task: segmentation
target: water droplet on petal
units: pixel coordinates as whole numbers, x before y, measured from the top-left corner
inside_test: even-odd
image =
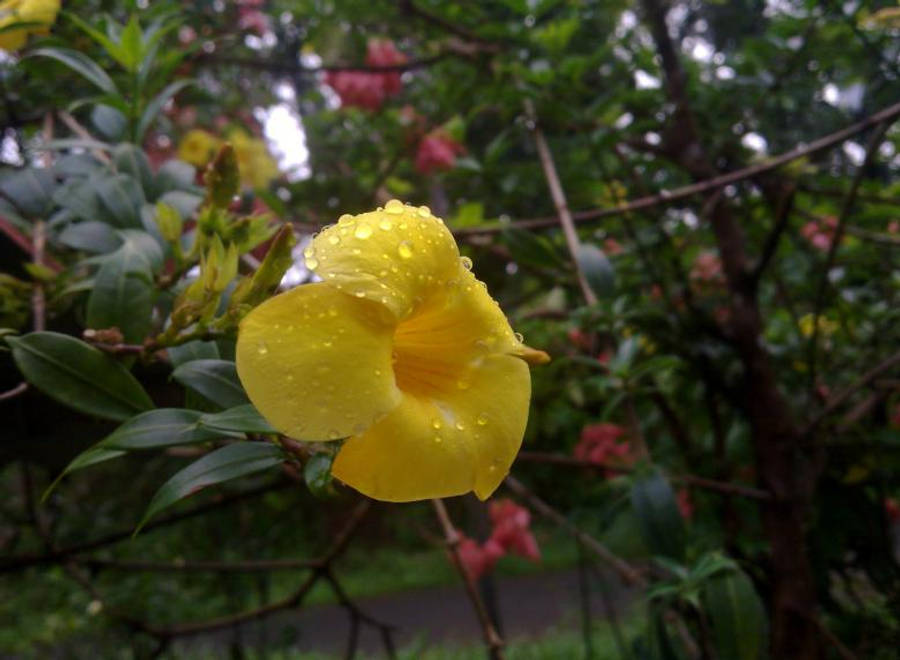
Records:
[[[461,421],[457,421],[455,424],[455,428],[459,431],[463,431],[465,430],[465,426]]]
[[[339,315],[338,314],[337,310],[333,308],[329,308],[328,313],[329,317],[336,317]]]
[[[523,343],[524,341],[524,337],[521,333],[517,332],[515,333],[514,334],[515,338],[519,343]]]
[[[466,256],[462,256],[460,259],[462,266],[467,270],[471,270],[473,266],[472,259]]]
[[[354,234],[357,239],[364,240],[372,235],[372,227],[368,224],[362,223],[357,226]]]
[[[429,207],[425,205],[418,207],[417,212],[418,216],[425,218],[429,217],[431,215],[431,211]]]
[[[435,437],[434,435],[434,442],[436,443],[440,443],[442,442],[442,438],[441,437],[436,435]]]
[[[386,203],[385,208],[385,212],[392,214],[398,214],[403,213],[404,209],[404,205],[400,200],[392,199]]]
[[[259,355],[266,355],[268,352],[268,346],[265,341],[260,341],[257,345],[257,351]]]
[[[461,390],[466,390],[470,388],[472,384],[468,381],[464,379],[459,379],[457,382],[457,387]]]
[[[385,231],[389,231],[392,229],[393,225],[388,219],[384,219],[380,221],[379,226],[380,229]]]
[[[361,290],[356,292],[355,291],[355,296],[359,298],[365,298],[366,296],[366,292]]]
[[[306,257],[305,262],[306,268],[310,270],[315,270],[319,266],[319,262],[313,257]]]
[[[332,245],[338,245],[341,241],[340,236],[334,233],[332,233],[328,238],[328,242]]]
[[[476,423],[480,426],[485,426],[488,422],[488,416],[484,413],[480,413],[476,419]]]
[[[323,343],[323,347],[328,348],[329,348],[333,345],[332,341],[324,341]]]
[[[413,254],[411,242],[407,241],[402,241],[398,246],[398,253],[401,258],[406,259],[411,258]]]
[[[431,423],[433,428],[435,429],[439,429],[442,427],[442,423],[440,419],[436,418],[433,418]]]
[[[344,214],[339,217],[338,222],[341,225],[346,225],[353,221],[353,216],[349,214]]]
[[[328,433],[328,438],[331,440],[335,440],[340,438],[341,434],[336,430],[329,430]]]
[[[314,250],[310,245],[303,250],[303,254],[305,258],[312,258],[314,255]]]

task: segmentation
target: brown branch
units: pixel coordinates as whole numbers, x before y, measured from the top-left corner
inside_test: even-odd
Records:
[[[439,522],[443,530],[448,551],[452,561],[463,581],[466,591],[475,611],[482,629],[484,640],[492,660],[502,660],[505,656],[503,648],[504,642],[497,632],[492,622],[485,606],[479,594],[473,579],[462,562],[459,551],[460,536],[450,519],[442,499],[434,499],[432,502]]]
[[[31,302],[33,318],[33,329],[36,331],[42,331],[46,329],[46,302],[45,293],[43,285],[40,281],[36,281],[33,286],[33,290],[31,298]],[[46,237],[46,228],[44,220],[35,220],[33,229],[32,240],[32,260],[35,265],[39,266],[43,266]]]
[[[521,461],[581,468],[596,469],[625,474],[636,472],[637,467],[618,464],[592,461],[573,457],[565,455],[546,452],[521,451],[516,459]],[[732,483],[719,481],[691,474],[675,474],[667,476],[672,482],[685,484],[708,490],[730,495],[736,495],[761,500],[768,500],[772,498],[771,493],[759,489]]]
[[[809,436],[818,426],[824,420],[839,408],[854,394],[894,367],[900,366],[900,353],[899,351],[871,369],[849,386],[830,399],[823,409],[809,423],[803,431],[803,436]]]
[[[86,558],[75,557],[73,561],[81,565],[99,569],[108,569],[138,572],[208,572],[241,573],[266,572],[284,570],[314,569],[319,567],[319,560],[274,559],[270,560],[251,560],[236,562],[210,561],[179,561],[167,562],[157,561]]]
[[[449,33],[457,36],[468,42],[479,44],[480,48],[490,49],[495,52],[500,50],[498,45],[480,36],[474,32],[466,28],[456,24],[440,16],[421,7],[411,0],[400,0],[399,7],[405,12],[420,18],[427,22],[437,26],[443,30]]]
[[[751,277],[755,282],[759,281],[776,252],[782,235],[787,227],[793,205],[796,188],[790,181],[783,186],[782,193],[775,211],[775,220],[772,228],[766,237],[760,256],[753,270]]]
[[[6,391],[0,393],[0,401],[8,400],[16,397],[22,394],[27,391],[28,387],[28,383],[23,381],[16,386]]]
[[[301,64],[274,60],[205,54],[196,57],[195,61],[202,63],[237,66],[243,68],[289,74],[314,74],[322,72],[339,72],[388,73],[394,72],[400,73],[430,66],[449,57],[461,55],[461,53],[448,49],[431,56],[419,59],[411,59],[403,63],[388,65],[366,65],[337,63],[317,66],[306,66]]]
[[[504,482],[509,489],[523,500],[533,509],[540,514],[563,528],[617,572],[626,583],[645,587],[646,582],[642,575],[626,562],[615,555],[597,540],[583,531],[532,492],[515,477],[508,475]]]
[[[555,163],[543,132],[539,125],[534,106],[530,99],[525,100],[525,112],[531,123],[532,132],[545,178],[556,210],[559,222],[562,227],[568,249],[571,256],[577,280],[583,296],[588,306],[597,303],[597,298],[586,277],[581,266],[579,256],[580,243],[571,212],[568,207],[566,196],[558,175]]]
[[[751,178],[780,167],[788,163],[834,146],[880,123],[900,116],[900,103],[897,103],[843,129],[817,139],[763,162],[728,173],[708,178],[689,185],[640,198],[614,207],[581,211],[572,213],[574,223],[584,223],[665,204],[669,204]],[[467,236],[498,233],[509,227],[533,229],[557,226],[560,221],[555,217],[542,217],[506,223],[497,223],[474,227],[458,228],[453,233],[458,236]]]

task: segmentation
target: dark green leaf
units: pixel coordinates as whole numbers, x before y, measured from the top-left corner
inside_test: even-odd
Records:
[[[273,434],[277,433],[251,404],[245,404],[217,413],[211,413],[204,415],[201,419],[201,424],[207,427],[225,431],[251,433]]]
[[[129,451],[154,449],[205,442],[222,436],[222,433],[199,426],[202,413],[193,410],[164,408],[145,412],[130,419],[99,443],[96,448],[112,449]]]
[[[603,251],[591,244],[581,244],[578,249],[577,257],[579,266],[593,291],[600,298],[611,296],[614,292],[615,279],[613,267]]]
[[[195,360],[218,359],[220,356],[218,349],[214,341],[207,341],[195,340],[178,346],[168,348],[167,351],[169,358],[173,366],[177,367],[185,363]]]
[[[201,458],[177,473],[162,486],[154,496],[137,528],[136,533],[154,515],[165,508],[207,487],[266,470],[278,465],[284,460],[281,449],[273,444],[261,443],[239,442],[221,448]]]
[[[103,254],[111,252],[117,249],[122,245],[122,241],[116,231],[107,224],[99,221],[83,221],[68,225],[60,234],[58,238],[59,242],[74,249],[83,251]]]
[[[166,192],[172,190],[182,190],[189,189],[193,186],[196,171],[194,166],[179,160],[169,160],[160,167],[157,173],[157,189],[161,192]]]
[[[153,403],[136,379],[120,364],[104,353],[73,337],[53,332],[36,332],[17,338],[7,337],[16,365],[30,384],[61,403],[81,412],[112,420],[123,421],[138,413],[153,407]]]
[[[155,178],[152,172],[148,158],[141,148],[132,144],[124,143],[116,146],[112,153],[113,161],[118,172],[129,175],[141,184],[145,197],[152,197],[155,184]]]
[[[530,231],[515,227],[504,229],[502,234],[504,241],[508,246],[514,260],[518,262],[540,268],[562,268],[565,263],[554,245],[546,238]]]
[[[94,186],[101,204],[116,225],[125,228],[138,228],[142,226],[140,218],[140,210],[145,201],[144,193],[139,183],[129,175],[121,174],[104,178],[96,182]]]
[[[737,569],[716,574],[706,582],[701,592],[701,602],[712,629],[719,658],[727,658],[735,660],[759,660],[768,646],[767,639],[767,616],[762,602],[751,581],[743,571]]]
[[[199,393],[209,400],[223,408],[232,408],[250,403],[238,378],[234,362],[215,359],[204,359],[188,362],[176,368],[172,375],[175,380]]]
[[[167,102],[183,89],[196,83],[192,80],[178,80],[168,85],[152,99],[148,102],[141,116],[137,126],[136,140],[140,142],[151,125]]]
[[[329,497],[335,493],[332,481],[331,469],[333,461],[333,456],[325,453],[316,453],[309,457],[303,467],[303,473],[304,479],[311,493],[317,497]]]
[[[4,177],[0,183],[0,193],[12,202],[22,215],[33,218],[44,218],[50,210],[52,195],[56,185],[51,171],[46,169],[27,168]]]
[[[673,491],[667,480],[660,471],[655,470],[650,474],[637,477],[631,489],[631,502],[636,514],[639,527],[645,542],[651,552],[683,562],[685,554],[685,530]]]
[[[101,137],[111,141],[121,140],[127,127],[127,118],[117,109],[105,104],[99,104],[94,106],[91,112],[91,121],[99,132]]]
[[[117,87],[109,76],[96,62],[86,55],[76,50],[58,47],[42,47],[29,52],[28,57],[48,57],[61,62],[74,71],[105,92],[117,95],[119,94]]]

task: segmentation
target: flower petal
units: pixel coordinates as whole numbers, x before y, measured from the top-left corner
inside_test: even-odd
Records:
[[[328,283],[349,294],[381,303],[390,309],[398,320],[405,317],[427,296],[430,289],[455,276],[459,267],[459,252],[453,237],[441,220],[433,216],[426,207],[412,207],[392,199],[384,209],[355,216],[345,215],[318,235],[305,253],[307,265]]]
[[[381,500],[400,502],[457,495],[473,490],[482,499],[489,497],[507,474],[521,443],[527,421],[530,395],[530,375],[526,363],[516,357],[495,354],[484,357],[478,366],[470,371],[470,385],[444,392],[442,398],[422,397],[406,393],[397,407],[367,431],[346,441],[334,461],[332,472],[339,479],[368,496]]]
[[[272,298],[255,308],[241,323],[236,352],[236,362],[238,373],[250,399],[264,417],[283,434],[306,440],[332,440],[360,432],[399,403],[401,395],[395,384],[392,366],[392,338],[394,326],[380,305],[345,295],[322,282],[300,286]]]

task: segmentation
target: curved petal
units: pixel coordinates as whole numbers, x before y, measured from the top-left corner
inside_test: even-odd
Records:
[[[428,295],[430,289],[454,278],[459,268],[459,252],[453,237],[440,219],[434,217],[426,207],[412,207],[392,199],[384,209],[355,216],[346,215],[319,233],[305,253],[307,266],[318,274],[324,281],[349,294],[386,305],[398,320],[408,316]]]
[[[470,374],[470,385],[444,392],[442,398],[416,396],[405,392],[402,402],[391,412],[364,433],[350,438],[342,447],[333,464],[332,473],[342,481],[366,495],[380,500],[400,502],[457,495],[473,490],[482,499],[489,497],[507,474],[521,443],[527,421],[530,395],[530,376],[526,362],[508,355],[488,355]]]
[[[267,300],[248,314],[241,323],[236,352],[236,362],[238,373],[250,399],[264,417],[283,434],[306,440],[332,440],[360,432],[397,405],[401,398],[392,370],[392,338],[394,326],[379,305],[343,294],[323,283],[300,286]]]

